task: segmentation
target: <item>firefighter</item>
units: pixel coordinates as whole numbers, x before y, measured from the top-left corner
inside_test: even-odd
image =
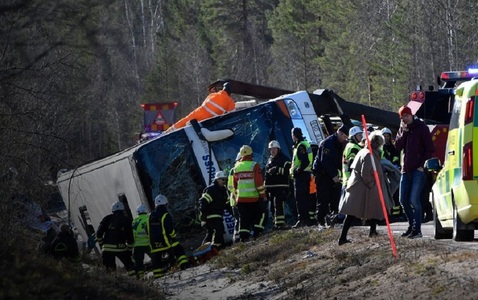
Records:
[[[176,233],[174,227],[172,219],[167,209],[168,200],[166,196],[159,194],[155,199],[155,209],[150,213],[148,223],[149,240],[151,251],[151,255],[153,271],[153,278],[161,278],[169,269],[169,260],[166,260],[172,255],[174,257],[181,270],[185,270],[191,266],[184,249],[180,244],[176,237]]]
[[[234,100],[230,97],[231,91],[231,87],[229,82],[225,82],[223,86],[223,90],[218,92],[209,94],[207,98],[203,102],[200,107],[197,108],[188,115],[175,123],[172,127],[171,127],[165,132],[169,132],[186,126],[187,122],[193,119],[199,121],[220,115],[229,112],[233,111],[235,108],[235,104]]]
[[[71,229],[68,224],[61,224],[59,233],[53,240],[50,246],[50,252],[55,259],[59,259],[66,258],[75,261],[79,260],[79,251],[77,242]]]
[[[292,165],[290,169],[290,174],[294,181],[294,194],[296,201],[298,216],[298,222],[292,227],[295,228],[313,225],[313,220],[310,219],[308,205],[310,202],[310,189],[311,171],[313,155],[311,146],[305,139],[300,128],[296,127],[292,129],[291,134],[294,144],[293,151]]]
[[[349,131],[345,125],[341,125],[336,132],[320,142],[319,148],[313,164],[313,171],[315,178],[317,193],[317,213],[319,226],[323,228],[327,225],[333,226],[335,221],[336,215],[338,211],[338,203],[340,198],[341,188],[340,178],[341,176],[343,150],[347,139]],[[326,219],[328,215],[328,220],[326,225]]]
[[[147,230],[148,216],[146,207],[142,204],[137,207],[137,217],[133,220],[132,224],[134,239],[133,257],[135,262],[135,270],[137,278],[140,279],[144,278],[145,269],[144,264],[144,257],[146,253],[151,258],[150,252],[149,239],[148,231]]]
[[[270,156],[265,167],[265,180],[264,184],[266,189],[268,199],[271,205],[271,212],[273,213],[274,221],[274,229],[286,229],[287,227],[285,217],[284,207],[287,196],[289,193],[289,172],[291,165],[290,159],[282,151],[279,142],[273,139],[268,145],[268,148],[270,152]]]
[[[233,179],[234,201],[237,206],[239,213],[239,237],[241,242],[247,242],[251,234],[251,228],[253,228],[253,237],[256,238],[263,232],[264,228],[266,201],[266,197],[260,165],[252,159],[253,149],[247,145],[243,145],[240,150],[240,160],[235,164]]]
[[[108,215],[101,221],[96,234],[97,238],[96,238],[102,250],[102,255],[103,263],[108,272],[116,270],[116,264],[115,260],[117,256],[125,267],[129,275],[131,276],[135,275],[134,264],[131,251],[134,241],[131,218],[130,220],[124,213],[124,204],[118,201],[113,203],[111,210],[112,214]]]
[[[201,225],[207,229],[207,233],[202,243],[203,244],[214,242],[214,246],[220,249],[224,247],[224,234],[225,230],[224,225],[224,210],[227,209],[232,212],[230,209],[228,192],[226,187],[227,183],[227,177],[223,171],[215,172],[214,182],[210,186],[206,187],[199,201],[199,209]]]
[[[353,126],[349,131],[349,139],[347,143],[343,152],[342,175],[342,185],[344,188],[347,184],[347,181],[350,176],[351,172],[350,166],[351,166],[354,159],[356,155],[362,148],[360,145],[363,135],[363,130],[358,126]]]

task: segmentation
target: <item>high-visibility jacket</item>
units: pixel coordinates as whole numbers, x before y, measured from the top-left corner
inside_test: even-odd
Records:
[[[244,158],[236,164],[234,168],[234,187],[236,191],[236,203],[247,202],[257,202],[261,198],[265,198],[265,188],[263,184],[263,180],[259,164],[247,158]]]
[[[294,146],[293,153],[293,159],[292,166],[290,170],[290,174],[291,174],[293,178],[294,171],[295,172],[298,170],[302,171],[311,172],[313,157],[312,149],[308,141],[304,140],[302,140]],[[301,154],[297,151],[302,147],[300,146],[304,147],[307,155],[306,158],[301,158]]]
[[[137,216],[133,221],[132,225],[133,229],[134,241],[134,246],[149,246],[149,237],[147,229],[148,219],[149,218],[147,214],[146,213],[142,213]]]
[[[342,175],[343,175],[342,179],[343,184],[346,185],[351,173],[350,167],[356,155],[362,148],[359,144],[351,140],[347,143],[343,152]]]
[[[289,188],[289,172],[291,165],[290,159],[286,155],[279,151],[275,157],[270,156],[265,168],[265,184],[266,188],[274,188],[278,187]]]
[[[227,207],[228,203],[228,195],[227,190],[225,186],[220,186],[215,180],[214,183],[209,186],[205,188],[201,197],[199,200],[199,204],[200,220],[205,221],[208,219],[217,219],[215,218],[223,219],[224,211]]]
[[[155,208],[149,215],[148,225],[147,229],[149,233],[150,248],[152,253],[167,250],[180,244],[176,237],[176,233],[173,224],[172,219],[167,210],[165,205],[160,205]]]
[[[102,248],[102,251],[113,252],[121,252],[130,251],[129,246],[133,245],[134,240],[132,228],[132,223],[130,219],[124,215],[123,211],[117,211],[112,214],[108,215],[104,217],[100,224],[96,233],[96,238],[98,242]]]
[[[235,102],[229,95],[226,91],[222,90],[221,91],[214,93],[209,94],[207,98],[203,102],[200,107],[197,108],[188,115],[175,123],[169,131],[176,129],[182,128],[186,125],[189,120],[195,119],[199,121],[216,116],[221,115],[227,112],[233,111],[235,108]]]

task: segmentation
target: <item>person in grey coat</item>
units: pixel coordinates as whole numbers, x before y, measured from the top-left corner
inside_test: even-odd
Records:
[[[358,152],[351,166],[352,169],[350,178],[347,182],[346,193],[341,204],[340,213],[346,215],[341,234],[338,243],[341,245],[352,242],[347,239],[347,234],[354,220],[358,218],[370,220],[370,230],[369,237],[377,236],[376,228],[378,220],[383,220],[384,218],[380,200],[378,188],[376,182],[371,157],[367,146]],[[384,174],[381,165],[381,148],[384,143],[384,138],[379,131],[373,131],[369,137],[373,153],[373,157],[382,189],[384,190],[384,197],[385,203],[391,203],[389,193],[385,192],[386,186]]]

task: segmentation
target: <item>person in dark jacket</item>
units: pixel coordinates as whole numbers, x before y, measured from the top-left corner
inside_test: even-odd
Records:
[[[112,204],[112,214],[108,215],[101,221],[96,234],[96,239],[102,250],[103,265],[106,267],[107,271],[112,271],[116,270],[116,257],[118,257],[125,267],[125,268],[130,276],[135,275],[134,264],[132,257],[132,250],[134,242],[132,227],[132,220],[127,217],[124,213],[124,204],[118,201]]]
[[[226,186],[227,184],[227,177],[223,171],[215,172],[214,182],[210,186],[206,187],[199,201],[199,209],[201,225],[207,229],[207,233],[202,243],[202,244],[214,242],[214,246],[220,249],[224,247],[224,210],[227,209],[232,212],[229,203],[229,197]]]
[[[181,270],[188,269],[191,265],[185,253],[185,251],[177,239],[172,219],[167,209],[168,200],[166,196],[159,194],[155,199],[155,209],[150,213],[148,223],[149,241],[150,241],[152,265],[154,278],[160,278],[169,270],[169,261],[162,257],[174,257]]]
[[[424,164],[427,159],[431,158],[435,148],[428,126],[421,120],[417,117],[413,115],[411,109],[406,106],[402,106],[399,111],[401,121],[400,128],[396,136],[395,147],[399,152],[403,150],[403,156],[401,172],[402,172],[400,185],[399,198],[409,223],[408,230],[401,235],[410,238],[418,238],[422,237],[421,229],[422,217],[421,195],[426,176],[424,170]]]
[[[315,178],[317,193],[317,215],[319,226],[322,227],[326,226],[326,217],[330,215],[328,222],[331,227],[338,212],[338,207],[341,190],[341,185],[340,181],[341,177],[342,161],[343,152],[348,136],[349,129],[343,124],[336,132],[320,142],[318,151],[314,161],[312,169]]]
[[[50,252],[55,259],[60,259],[65,258],[75,260],[79,259],[79,251],[77,242],[73,235],[73,233],[70,228],[68,224],[63,224],[60,226],[60,230],[57,236],[55,237],[50,245]]]
[[[291,165],[289,157],[282,153],[280,145],[278,141],[274,140],[269,143],[268,147],[270,152],[270,156],[265,168],[265,184],[267,197],[270,202],[271,212],[273,213],[274,223],[274,229],[286,229],[287,227],[285,217],[284,207],[286,199],[289,193],[289,172]]]

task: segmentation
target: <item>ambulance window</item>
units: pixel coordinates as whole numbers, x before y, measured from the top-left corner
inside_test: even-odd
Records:
[[[449,130],[451,130],[459,127],[459,123],[461,107],[461,100],[455,98],[454,104],[453,106],[452,113],[449,126]]]

